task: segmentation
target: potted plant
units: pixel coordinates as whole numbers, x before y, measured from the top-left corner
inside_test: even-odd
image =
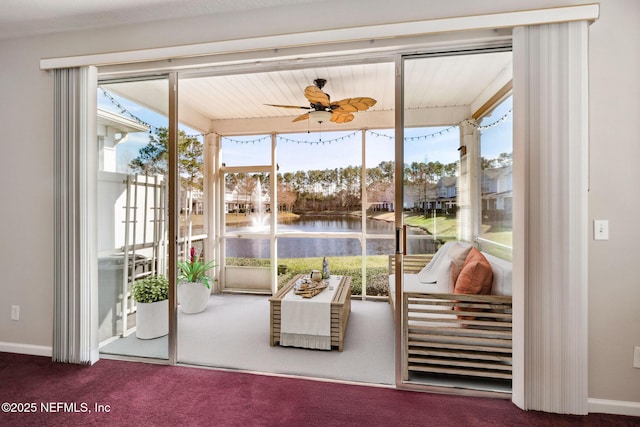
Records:
[[[168,334],[169,321],[168,316],[169,312],[168,301],[168,281],[166,277],[162,276],[150,276],[134,282],[131,290],[133,298],[137,302],[136,325],[136,337],[140,339],[151,339],[160,337]]]
[[[180,271],[178,277],[178,300],[181,309],[184,313],[191,314],[202,312],[206,308],[211,291],[211,283],[215,283],[215,279],[207,275],[207,271],[217,266],[213,260],[206,263],[199,260],[194,247],[190,249],[190,260],[177,262]]]

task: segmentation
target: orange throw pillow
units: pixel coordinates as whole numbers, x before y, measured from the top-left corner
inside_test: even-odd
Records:
[[[473,247],[467,256],[455,283],[454,293],[459,294],[468,294],[485,295],[491,293],[493,277],[493,272],[490,264],[488,261],[477,248]],[[456,306],[454,310],[461,311],[479,311],[478,309],[472,308],[460,307]],[[472,320],[475,318],[470,316],[458,316],[458,318],[466,320]]]
[[[490,294],[493,280],[493,274],[491,266],[489,262],[477,248],[473,247],[467,256],[461,270],[455,283],[454,293],[463,294]]]

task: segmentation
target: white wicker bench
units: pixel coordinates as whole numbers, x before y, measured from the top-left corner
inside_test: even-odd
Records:
[[[419,289],[429,287],[423,284],[415,284],[415,276],[431,259],[432,255],[406,255],[404,259],[404,274],[405,290],[402,298],[404,355],[403,360],[403,379],[408,380],[411,372],[434,373],[500,379],[512,379],[512,297],[508,295],[467,295],[437,292],[428,292]],[[494,276],[499,276],[500,280],[509,280],[508,290],[511,278],[510,263],[485,254],[494,269]],[[389,261],[390,281],[390,301],[393,312],[395,307],[393,290],[395,279],[395,258],[390,256]],[[495,270],[509,268],[507,273]],[[393,313],[396,321],[398,316]]]

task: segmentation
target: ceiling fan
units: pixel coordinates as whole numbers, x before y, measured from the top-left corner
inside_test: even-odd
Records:
[[[314,86],[305,87],[304,94],[309,101],[311,106],[298,106],[271,104],[265,104],[271,106],[285,108],[306,109],[311,111],[295,118],[293,122],[309,119],[315,120],[320,123],[329,120],[336,123],[348,123],[354,119],[354,112],[366,110],[376,104],[376,100],[368,97],[346,98],[339,101],[331,102],[329,95],[322,91],[322,89],[327,81],[324,79],[319,78],[314,80]]]

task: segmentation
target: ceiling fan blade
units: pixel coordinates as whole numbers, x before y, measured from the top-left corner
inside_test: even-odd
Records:
[[[309,117],[309,113],[305,113],[295,118],[292,122],[302,121],[303,120],[307,120]]]
[[[306,98],[313,104],[319,104],[328,107],[330,103],[329,96],[321,90],[315,86],[309,86],[305,88],[304,94]]]
[[[278,107],[282,108],[301,109],[311,109],[311,107],[305,106],[296,106],[288,105],[270,104],[265,104],[263,105]]]
[[[330,121],[337,123],[347,123],[353,120],[354,119],[354,115],[348,112],[338,111],[340,110],[334,110],[331,117]]]
[[[356,98],[348,98],[338,101],[330,103],[334,110],[338,109],[349,112],[363,111],[367,109],[376,104],[377,101],[375,99],[367,97],[360,97]]]

